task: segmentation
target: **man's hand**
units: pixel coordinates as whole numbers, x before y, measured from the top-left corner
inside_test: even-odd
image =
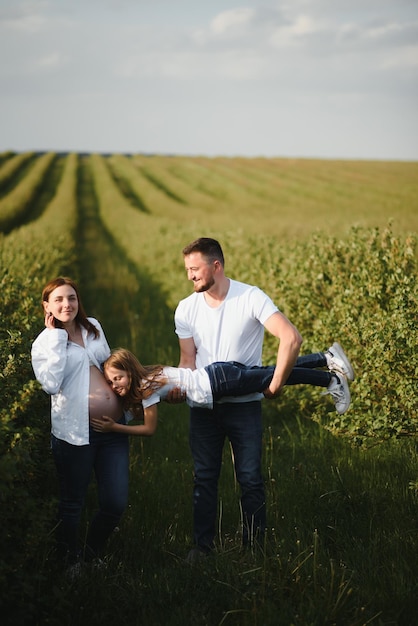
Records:
[[[274,393],[271,391],[269,387],[263,391],[263,394],[266,399],[273,399],[278,397],[281,393],[281,389],[280,389]]]
[[[170,404],[178,404],[184,402],[186,399],[186,392],[180,387],[175,387],[169,391],[166,398],[165,399],[166,402]]]

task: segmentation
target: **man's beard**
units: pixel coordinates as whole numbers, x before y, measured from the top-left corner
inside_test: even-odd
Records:
[[[201,293],[209,290],[215,283],[215,281],[213,277],[203,284],[200,284],[200,286],[197,286],[197,283],[194,283],[194,291],[197,293]]]

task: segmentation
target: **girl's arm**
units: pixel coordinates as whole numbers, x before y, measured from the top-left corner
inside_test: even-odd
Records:
[[[130,435],[151,436],[155,433],[157,426],[158,414],[157,405],[153,405],[148,408],[144,409],[144,424],[134,425],[130,426],[130,425],[116,423],[110,418],[106,416],[102,416],[101,418],[92,418],[90,421],[94,430],[100,432],[117,432]]]

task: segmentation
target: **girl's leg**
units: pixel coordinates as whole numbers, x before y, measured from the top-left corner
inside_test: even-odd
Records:
[[[314,368],[321,368],[326,367],[328,370],[343,374],[348,380],[353,381],[354,379],[354,372],[353,367],[343,349],[338,342],[334,342],[332,346],[324,353],[320,352],[307,355],[300,356],[297,360],[295,367]]]
[[[205,367],[209,377],[215,402],[223,397],[232,396],[240,396],[258,392],[262,392],[268,387],[274,374],[275,366],[248,367],[236,362],[217,362]],[[327,387],[331,381],[332,375],[327,371],[317,370],[301,367],[294,367],[285,385],[305,384],[310,384],[316,386]]]
[[[288,385],[307,384],[315,386],[328,387],[332,379],[333,375],[331,372],[322,370],[310,369],[306,367],[295,366],[291,372],[285,384]]]
[[[320,352],[299,356],[295,364],[295,367],[310,368],[308,369],[315,368],[321,368],[327,366],[327,360],[325,354]]]

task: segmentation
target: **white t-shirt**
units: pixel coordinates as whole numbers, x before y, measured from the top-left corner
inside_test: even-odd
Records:
[[[142,402],[144,409],[149,407],[165,399],[169,391],[175,387],[181,387],[186,393],[186,402],[190,407],[198,406],[202,408],[213,408],[213,397],[208,373],[203,368],[194,370],[167,366],[163,368],[163,376],[167,379],[167,383]]]
[[[230,284],[228,292],[223,302],[217,307],[211,307],[207,304],[204,293],[194,293],[179,302],[175,314],[176,333],[180,339],[193,338],[197,350],[196,359],[196,367],[200,368],[216,361],[237,361],[248,366],[261,365],[265,323],[271,315],[279,310],[267,295],[257,287],[249,285],[230,279]],[[261,393],[257,393],[245,396],[228,398],[223,401],[232,402],[245,402],[263,397]]]

